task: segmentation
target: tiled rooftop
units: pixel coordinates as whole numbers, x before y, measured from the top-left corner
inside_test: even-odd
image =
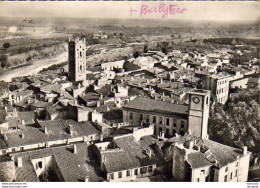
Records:
[[[175,104],[162,101],[153,100],[153,99],[137,97],[124,106],[124,108],[128,108],[142,110],[152,112],[150,111],[157,112],[173,113],[180,114],[188,114],[188,106],[179,104]]]

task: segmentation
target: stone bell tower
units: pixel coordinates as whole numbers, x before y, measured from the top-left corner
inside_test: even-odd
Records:
[[[76,39],[70,39],[68,45],[68,51],[69,73],[69,80],[73,82],[82,81],[86,79],[86,43],[85,38],[82,40],[78,38]]]
[[[210,91],[206,90],[202,90],[196,89],[188,93],[189,95],[189,111],[188,128],[189,134],[192,135],[203,138],[207,138],[209,112],[210,104]]]

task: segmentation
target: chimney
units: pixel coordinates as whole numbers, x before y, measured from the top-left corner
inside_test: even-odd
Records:
[[[44,133],[47,134],[48,134],[48,130],[46,125],[44,128]]]
[[[21,133],[20,135],[23,140],[24,137],[24,133]]]
[[[193,149],[194,145],[194,141],[192,140],[191,139],[188,143],[188,149]]]
[[[107,106],[106,109],[107,112],[111,109]]]
[[[146,150],[146,154],[150,157],[151,157],[152,153],[151,149],[147,148]]]
[[[100,107],[100,101],[97,101],[97,107]]]
[[[243,146],[243,155],[246,155],[247,153],[247,146]]]
[[[22,161],[22,157],[18,157],[17,160],[18,167],[22,167],[23,166]]]
[[[101,94],[100,96],[100,100],[103,100],[103,95]]]
[[[106,156],[101,157],[103,158],[103,162],[106,162]]]
[[[80,83],[78,83],[78,89],[80,89]]]
[[[74,133],[73,129],[73,125],[69,125],[69,133],[72,137]]]
[[[100,138],[101,143],[103,140],[103,133],[101,133]]]
[[[76,154],[77,154],[77,147],[74,143],[73,145],[73,153]]]
[[[8,141],[6,140],[8,140],[7,135],[8,134],[4,133],[4,140]]]
[[[85,176],[85,182],[89,182],[89,177],[87,176]]]
[[[8,107],[6,105],[5,107],[5,111],[7,112],[8,111]]]
[[[21,120],[21,123],[24,125],[25,124],[25,120]]]
[[[189,152],[185,151],[185,156],[184,157],[187,162],[188,159],[188,153]]]

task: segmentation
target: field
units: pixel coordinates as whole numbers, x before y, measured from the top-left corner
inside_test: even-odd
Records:
[[[158,49],[158,43],[166,42],[170,49],[185,49],[189,50],[194,49],[200,49],[204,50],[217,48],[223,44],[228,45],[235,37],[238,42],[252,43],[259,42],[258,33],[258,27],[257,23],[226,23],[192,22],[176,20],[152,20],[120,19],[96,19],[64,18],[56,18],[48,19],[38,18],[32,19],[31,23],[24,22],[24,18],[18,18],[14,19],[0,18],[0,62],[1,60],[0,72],[8,69],[12,69],[31,64],[38,60],[50,58],[61,54],[67,51],[67,42],[69,37],[86,37],[89,48],[87,54],[89,63],[97,64],[101,62],[116,60],[127,56],[131,56],[134,51],[142,51],[144,45],[132,45],[129,49],[129,44],[137,43],[138,44],[148,44],[149,49]],[[106,39],[93,39],[92,36],[97,33],[101,33],[108,36]],[[4,43],[9,43],[11,47],[7,48],[2,47]],[[197,39],[203,42],[197,44]]]

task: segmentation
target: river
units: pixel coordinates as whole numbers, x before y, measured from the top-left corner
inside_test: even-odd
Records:
[[[59,64],[64,62],[68,60],[68,52],[65,52],[61,54],[53,57],[51,58],[43,59],[34,61],[30,65],[5,71],[0,73],[0,80],[3,80],[7,82],[10,82],[13,77],[27,76],[29,75],[36,74],[41,70],[55,64]]]

